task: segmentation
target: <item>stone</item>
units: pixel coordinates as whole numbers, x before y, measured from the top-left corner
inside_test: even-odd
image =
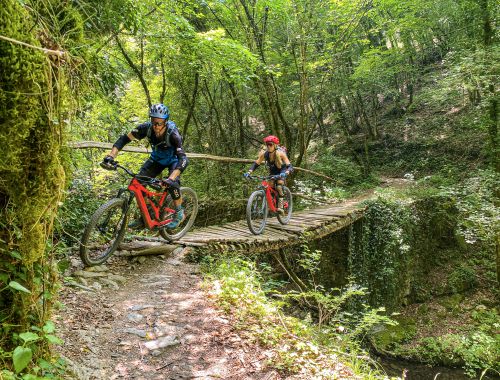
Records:
[[[156,350],[160,348],[166,348],[164,347],[174,346],[180,343],[177,336],[166,336],[155,340],[144,343],[145,347],[149,349],[150,350]]]
[[[108,267],[105,265],[98,265],[86,269],[86,271],[95,272],[104,272],[108,271]]]
[[[71,266],[76,268],[80,266],[81,265],[81,261],[75,258],[71,258],[70,263],[71,261]]]
[[[107,275],[106,273],[98,272],[94,272],[86,271],[78,270],[80,271],[76,271],[72,274],[75,276],[86,278],[94,278],[107,277]]]
[[[100,281],[105,284],[114,289],[115,290],[119,290],[119,287],[117,283],[107,278],[101,278]]]
[[[108,274],[107,278],[110,280],[114,281],[120,284],[123,284],[126,280],[126,278],[120,275],[112,274]]]
[[[141,264],[142,264],[147,260],[145,256],[140,256],[137,258],[137,262]]]
[[[377,332],[371,335],[371,339],[375,349],[384,352],[395,348],[401,344],[410,341],[415,335],[417,331],[416,327],[416,323],[413,319],[400,316],[394,318],[399,324],[395,326],[384,326]]]
[[[134,311],[138,311],[149,308],[154,308],[154,305],[147,304],[145,305],[136,305],[129,307],[129,310]]]
[[[445,308],[446,308],[447,311],[451,311],[457,309],[464,298],[465,297],[461,294],[456,293],[438,300],[438,303]]]
[[[123,331],[126,333],[132,334],[138,336],[142,338],[145,338],[146,336],[146,331],[142,329],[132,328],[125,328]]]
[[[161,351],[159,350],[154,350],[151,352],[152,356],[156,357],[160,355],[161,355]]]
[[[127,315],[127,319],[132,322],[140,322],[144,317],[144,316],[138,313],[130,313]]]
[[[102,285],[98,282],[94,282],[91,287],[92,288],[96,290],[96,291],[100,291],[102,289]]]
[[[165,287],[166,287],[170,285],[170,281],[159,281],[157,282],[147,283],[142,286],[160,287],[158,288]]]

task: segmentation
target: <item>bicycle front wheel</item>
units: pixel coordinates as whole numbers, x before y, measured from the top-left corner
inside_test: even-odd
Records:
[[[170,242],[177,240],[184,236],[192,226],[196,218],[198,211],[198,199],[194,190],[187,187],[181,187],[182,206],[184,210],[184,220],[174,229],[169,229],[164,227],[159,230],[161,236],[165,239]],[[160,217],[161,221],[172,218],[173,214],[172,212],[174,208],[173,201],[170,194],[165,201],[163,210]]]
[[[291,192],[288,187],[284,186],[283,187],[283,194],[284,196],[283,203],[284,214],[282,215],[278,213],[277,217],[279,222],[284,225],[288,224],[292,214],[293,205],[293,201]]]
[[[266,202],[265,191],[259,190],[252,193],[249,198],[247,203],[246,216],[248,226],[250,230],[253,234],[258,235],[262,233],[265,227],[268,213],[267,200]]]
[[[80,244],[80,257],[86,266],[92,266],[101,264],[107,260],[115,251],[123,239],[128,221],[128,207],[126,207],[126,200],[121,198],[114,198],[101,206],[93,215],[83,234]]]

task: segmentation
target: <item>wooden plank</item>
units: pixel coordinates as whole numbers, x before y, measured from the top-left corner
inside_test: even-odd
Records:
[[[304,232],[305,228],[295,225],[289,225],[291,224],[285,225],[281,225],[278,221],[278,223],[269,224],[269,226],[274,228],[282,230],[286,232],[291,233],[295,235],[300,234]]]
[[[239,230],[235,230],[233,226],[231,225],[226,225],[223,227],[215,227],[214,230],[219,232],[223,235],[228,236],[232,236],[246,232],[250,233],[248,229],[245,231]]]
[[[275,225],[266,225],[265,231],[266,230],[268,230],[274,233],[274,234],[278,234],[282,236],[286,239],[293,238],[295,238],[296,234],[292,233],[288,233],[287,231],[282,228],[280,228],[281,224],[279,226]]]
[[[246,222],[244,224],[234,223],[224,225],[221,227],[228,228],[234,231],[245,232],[251,233]]]

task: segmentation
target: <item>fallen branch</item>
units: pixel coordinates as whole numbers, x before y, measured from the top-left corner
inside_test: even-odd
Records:
[[[251,164],[256,160],[251,159],[227,157],[225,156],[218,156],[206,154],[192,153],[186,153],[187,157],[193,159],[201,159],[220,162],[235,163],[242,163]],[[83,149],[94,148],[106,150],[110,150],[114,144],[91,141],[81,141],[79,142],[73,142],[69,143],[69,147],[76,149]],[[121,150],[127,152],[147,154],[151,153],[151,150],[144,147],[126,146]],[[298,167],[294,167],[295,171],[307,173],[327,179],[327,180],[335,182],[335,179],[320,173],[311,170]]]
[[[0,40],[3,40],[9,42],[27,47],[38,50],[50,55],[55,55],[59,57],[62,57],[67,54],[63,51],[53,50],[36,46],[20,41],[4,36],[0,35]]]
[[[119,253],[119,256],[134,256],[157,255],[161,255],[170,254],[176,249],[180,247],[176,245],[165,244],[167,245],[160,245],[150,246],[146,248],[134,250],[128,251],[130,250],[124,250]]]

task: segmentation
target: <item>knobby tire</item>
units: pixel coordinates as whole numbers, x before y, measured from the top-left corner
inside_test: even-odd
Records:
[[[248,226],[250,230],[253,234],[258,235],[262,233],[265,227],[267,219],[268,211],[267,201],[263,190],[259,190],[253,192],[250,196],[247,203],[246,214],[246,218]],[[262,217],[262,221],[255,223],[257,225],[254,225],[254,220],[258,220],[259,215]]]
[[[114,198],[100,206],[92,216],[83,234],[80,244],[80,257],[86,266],[93,266],[101,264],[107,260],[116,250],[123,239],[128,221],[128,209],[126,206],[126,200],[122,198]],[[112,218],[114,218],[115,225],[108,225]],[[95,257],[96,250],[98,255]],[[108,232],[108,236],[104,235]]]
[[[170,231],[168,228],[160,228],[159,232],[162,237],[167,241],[172,242],[180,239],[189,231],[193,224],[196,218],[198,211],[198,199],[195,191],[190,188],[186,187],[181,187],[181,194],[183,201],[183,205],[185,213],[185,217],[184,221],[180,225],[180,229],[178,227]],[[171,196],[169,195],[165,202],[165,205],[170,208],[173,208],[173,203]],[[169,216],[163,216],[162,221],[165,217]]]
[[[285,214],[281,216],[278,212],[277,218],[280,223],[284,225],[288,224],[290,220],[292,214],[293,206],[293,201],[291,192],[288,187],[284,186],[283,187],[283,192],[285,201],[288,202],[288,207],[289,208],[285,209]]]

